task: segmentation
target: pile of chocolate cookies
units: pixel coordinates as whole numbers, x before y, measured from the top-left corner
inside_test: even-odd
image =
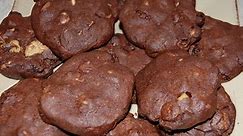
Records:
[[[235,106],[221,84],[231,80],[243,71],[243,28],[211,18],[195,10],[195,0],[51,0],[36,0],[30,17],[23,17],[19,12],[11,12],[3,21],[0,26],[0,73],[10,78],[21,79],[18,83],[3,93],[0,99],[0,136],[65,136],[69,135],[90,136],[218,136],[227,136],[231,134],[235,123],[236,113]],[[129,112],[132,103],[138,104],[138,118],[134,118]],[[125,34],[114,34],[114,25],[119,19],[121,23],[120,26]],[[54,73],[53,70],[61,63],[63,63]]]

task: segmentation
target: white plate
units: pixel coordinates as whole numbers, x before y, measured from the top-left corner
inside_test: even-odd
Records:
[[[197,10],[202,11],[206,14],[218,19],[229,22],[233,24],[238,24],[235,2],[234,0],[197,0]],[[236,107],[237,113],[235,128],[231,136],[241,136],[241,135],[243,131],[243,108],[241,104],[243,104],[243,72],[242,74],[236,77],[236,78],[229,82],[224,84],[223,85],[231,97],[232,100]],[[20,12],[24,15],[29,15],[32,7],[33,5],[33,0],[17,0],[14,5],[14,10]],[[13,5],[13,0],[0,0],[0,5],[5,5],[0,7],[0,21],[1,21],[3,17],[7,16],[7,15],[11,9],[12,3]],[[5,90],[10,87],[18,81],[16,80],[9,79],[1,75],[0,76],[0,94]],[[136,105],[133,105],[131,112],[135,113],[137,109]],[[116,24],[116,32],[121,32],[118,27],[118,24]]]

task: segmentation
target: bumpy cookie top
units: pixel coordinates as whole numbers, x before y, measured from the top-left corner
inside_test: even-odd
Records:
[[[218,69],[214,66],[208,61],[203,59],[199,59],[195,57],[189,55],[183,51],[180,50],[176,51],[172,51],[163,53],[155,59],[150,62],[143,70],[139,72],[136,78],[136,84],[138,104],[138,110],[139,114],[148,118],[153,121],[159,121],[160,125],[166,129],[170,130],[185,129],[190,128],[199,123],[203,122],[212,117],[216,110],[216,102],[217,94],[216,92],[219,85]]]

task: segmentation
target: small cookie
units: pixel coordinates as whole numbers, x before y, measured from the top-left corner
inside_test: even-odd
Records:
[[[222,77],[223,82],[231,80],[239,74],[240,74],[243,69],[243,42],[243,29],[238,26],[232,25],[228,23],[217,20],[210,17],[206,17],[205,24],[203,28],[202,38],[197,49],[192,52],[191,53],[191,54],[195,54],[201,57],[209,60],[218,67]]]
[[[197,126],[192,129],[185,132],[172,134],[174,136],[229,136],[232,132],[234,127],[236,115],[236,112],[235,107],[230,98],[228,94],[225,92],[223,87],[221,87],[217,93],[217,111],[213,117],[209,120],[202,124]]]
[[[39,40],[46,44],[46,45],[52,49],[54,53],[61,57],[62,59],[66,59],[80,52],[84,52],[89,50],[95,48],[99,47],[109,41],[113,34],[114,30],[114,24],[117,19],[118,13],[118,4],[116,0],[38,0],[34,6],[32,12],[32,24],[35,32]]]
[[[134,116],[130,114],[122,121],[111,131],[106,135],[109,136],[160,136],[160,133],[159,133],[157,128],[148,122],[148,121],[140,119],[136,119],[133,117]]]
[[[34,77],[41,78],[45,78],[52,74],[53,70],[60,62],[58,58],[54,55],[48,47],[44,45],[36,39],[33,31],[31,26],[30,17],[24,17],[19,13],[15,12],[11,12],[8,17],[6,17],[0,26],[0,73],[6,76],[11,78],[18,79]]]
[[[113,37],[110,41],[106,46],[99,49],[100,50],[105,51],[117,58],[117,60],[120,64],[129,68],[134,74],[135,75],[147,65],[147,64],[153,59],[146,55],[145,51],[141,49],[134,46],[134,45],[127,41],[126,37],[122,34],[117,34],[113,36]]]
[[[40,110],[47,122],[55,125],[73,134],[89,136],[99,135],[103,135],[109,132],[113,127],[113,126],[124,118],[129,110],[131,102],[133,90],[134,78],[133,73],[129,71],[129,69],[117,63],[111,55],[102,51],[93,51],[91,52],[79,54],[73,57],[62,65],[46,82],[43,95],[40,101]]]
[[[136,78],[136,85],[138,105],[138,111],[140,115],[149,119],[152,121],[159,122],[162,127],[169,131],[171,130],[186,129],[193,127],[193,126],[205,121],[213,116],[216,111],[216,102],[217,94],[216,92],[219,85],[218,69],[214,66],[208,61],[203,59],[199,59],[190,55],[182,50],[178,50],[176,51],[164,52],[150,63],[142,70],[138,74]]]
[[[194,43],[200,40],[201,34],[201,27],[204,21],[204,14],[196,12],[195,7],[195,0],[127,0],[120,13],[119,19],[121,20],[122,28],[130,41],[131,41],[141,48],[144,48],[148,54],[153,57],[157,56],[161,52],[166,50],[177,49],[183,49],[187,50],[191,48],[190,46]]]
[[[27,79],[21,81],[3,93],[0,98],[0,136],[67,136],[67,134],[66,134],[57,128],[51,125],[44,123],[39,115],[38,108],[38,101],[42,93],[41,85],[42,81],[37,79]]]

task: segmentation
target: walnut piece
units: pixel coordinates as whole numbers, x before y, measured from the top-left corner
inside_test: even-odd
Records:
[[[177,99],[179,101],[186,99],[190,98],[189,97],[186,93],[182,93]]]
[[[20,46],[20,44],[18,40],[11,40],[13,41],[9,41],[11,42],[9,43],[11,47],[12,48],[8,51],[14,53],[19,53],[22,49]]]
[[[33,41],[26,47],[25,52],[25,56],[28,57],[38,54],[40,54],[49,49],[47,46],[43,45],[40,41],[36,40],[34,41]]]

